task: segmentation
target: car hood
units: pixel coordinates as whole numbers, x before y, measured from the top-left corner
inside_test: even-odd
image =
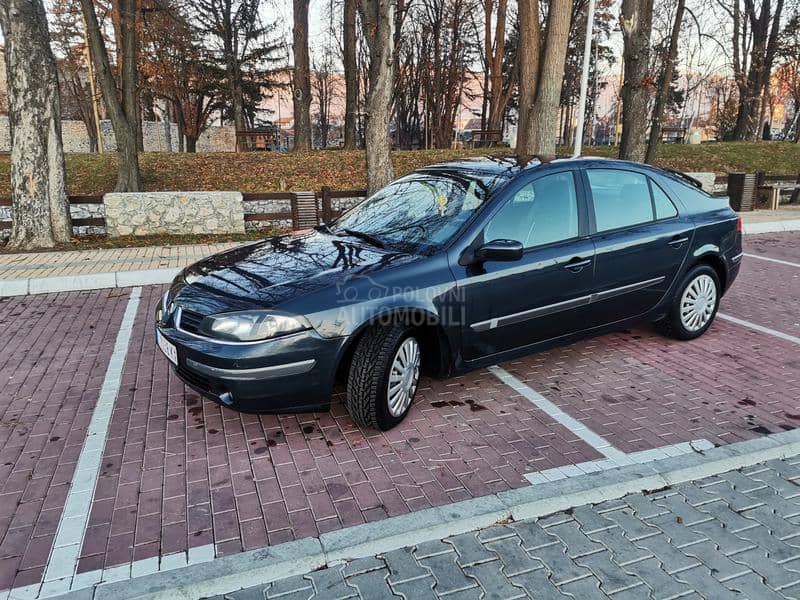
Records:
[[[302,296],[313,294],[325,288],[338,286],[355,277],[368,277],[388,268],[416,260],[417,256],[372,246],[350,237],[340,237],[316,231],[276,237],[252,244],[241,246],[205,259],[186,268],[183,272],[184,284],[177,295],[182,304],[194,304],[205,313],[254,307],[269,308],[286,304]]]

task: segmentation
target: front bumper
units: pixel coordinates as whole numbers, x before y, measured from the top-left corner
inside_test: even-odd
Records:
[[[324,338],[311,329],[257,343],[225,343],[187,333],[156,320],[156,327],[159,333],[177,349],[177,364],[171,363],[175,373],[190,387],[214,401],[244,412],[272,413],[317,411],[328,409],[338,360],[346,338]]]

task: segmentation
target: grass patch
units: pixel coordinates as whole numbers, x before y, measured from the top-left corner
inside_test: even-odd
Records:
[[[261,240],[286,231],[281,229],[265,229],[255,230],[242,234],[230,234],[172,235],[130,236],[111,238],[104,236],[91,236],[75,238],[68,244],[63,244],[53,248],[36,250],[35,252],[50,252],[79,250],[125,248],[155,246],[175,246],[195,244],[215,244],[229,242],[243,242]],[[0,246],[0,254],[19,253],[19,249],[10,249]]]
[[[198,191],[221,190],[248,192],[288,191],[314,191],[326,186],[336,189],[364,189],[366,185],[364,152],[360,151],[323,150],[297,154],[245,153],[182,154],[174,153],[146,153],[141,155],[141,166],[144,186],[147,191]],[[773,174],[796,174],[800,169],[800,145],[786,142],[731,143],[695,145],[664,145],[659,150],[658,165],[686,171],[713,171],[717,173],[762,171]],[[113,190],[116,177],[116,154],[68,154],[66,158],[69,194],[102,194]],[[393,157],[397,176],[429,164],[463,157],[510,152],[503,149],[395,151]],[[10,159],[8,155],[0,155],[0,195],[8,195],[10,191]],[[587,154],[614,157],[618,151],[616,147],[586,147]]]

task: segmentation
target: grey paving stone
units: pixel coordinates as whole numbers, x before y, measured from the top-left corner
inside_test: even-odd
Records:
[[[796,540],[796,543],[788,542],[791,538],[797,538],[800,534],[800,526],[793,524],[774,512],[770,506],[764,505],[754,509],[743,512],[743,516],[760,524],[768,528],[772,534],[779,539],[785,541],[791,545],[796,545],[800,540]]]
[[[391,590],[386,579],[389,571],[385,569],[383,570],[375,570],[352,576],[347,579],[347,583],[357,589],[360,597],[364,599],[383,598],[398,598]]]
[[[731,589],[742,594],[748,598],[762,600],[784,600],[785,596],[767,587],[759,576],[754,573],[751,573],[738,578],[726,581],[725,585]]]
[[[573,559],[568,556],[564,547],[560,545],[552,545],[529,551],[529,555],[540,560],[551,574],[551,579],[556,586],[588,576],[592,573],[587,569],[576,564]]]
[[[732,471],[730,472],[719,475],[719,478],[729,483],[738,491],[746,494],[756,489],[765,487],[764,483],[760,481],[757,481],[746,476],[739,471]]]
[[[265,600],[265,589],[263,585],[246,589],[240,590],[223,595],[225,600]]]
[[[493,542],[485,544],[487,548],[494,553],[502,564],[503,572],[506,577],[512,577],[530,571],[543,568],[541,561],[531,558],[522,548],[521,540],[516,536],[508,538],[503,538]]]
[[[710,519],[711,517],[706,513],[691,506],[682,495],[677,494],[655,501],[657,505],[666,509],[675,516],[676,520],[680,519],[684,525],[690,526]]]
[[[643,585],[621,591],[611,596],[612,600],[645,600],[653,598],[651,591],[646,586]]]
[[[548,573],[545,569],[535,570],[510,578],[513,585],[520,588],[527,593],[530,597],[539,600],[563,600],[569,597],[561,593],[550,579]]]
[[[526,594],[519,588],[512,585],[510,581],[502,572],[502,564],[498,561],[482,563],[466,568],[465,570],[467,574],[475,579],[484,591],[483,599],[487,600],[509,600],[526,597]]]
[[[606,513],[607,517],[618,525],[624,533],[625,537],[635,542],[642,539],[662,533],[658,528],[650,525],[636,515],[632,513],[632,509],[625,509]]]
[[[670,512],[650,520],[650,523],[662,531],[667,537],[672,545],[681,548],[709,539],[705,535],[697,532],[697,528],[701,525],[705,525],[713,522],[709,520],[705,523],[695,526],[691,529],[687,527],[684,523],[680,522],[676,516]]]
[[[601,513],[618,510],[624,508],[628,506],[623,499],[614,499],[612,500],[607,500],[593,505],[594,509]]]
[[[733,532],[741,531],[755,526],[758,523],[731,509],[729,505],[722,501],[712,503],[702,506],[700,509],[723,524],[726,529]]]
[[[652,556],[651,552],[636,545],[625,537],[621,528],[617,528],[608,530],[598,531],[590,535],[592,539],[599,542],[611,552],[613,561],[619,565],[623,566]]]
[[[595,532],[610,529],[618,526],[615,523],[604,516],[593,506],[582,506],[574,509],[572,513],[573,518],[579,523],[580,527],[584,534],[589,535]]]
[[[376,557],[368,557],[351,561],[346,564],[343,569],[342,574],[346,578],[377,570],[382,570],[386,569],[386,565],[384,561]]]
[[[389,571],[388,580],[390,584],[398,584],[402,583],[430,575],[430,570],[422,566],[415,558],[411,550],[407,548],[402,548],[385,554],[381,556]]]
[[[793,462],[789,460],[781,459],[774,459],[764,463],[765,466],[775,471],[783,478],[789,480],[793,480],[800,479],[800,462]]]
[[[432,576],[416,579],[396,584],[389,583],[394,593],[402,597],[406,600],[435,600],[437,597],[433,590],[435,582]]]
[[[514,523],[511,527],[522,541],[522,546],[526,551],[535,550],[547,546],[555,544],[559,544],[559,540],[545,531],[538,523],[531,521]]]
[[[340,565],[332,568],[318,570],[308,574],[304,577],[313,584],[314,594],[314,598],[324,599],[339,600],[356,597],[358,594],[355,588],[347,585],[343,577],[344,565]]]
[[[699,566],[679,573],[675,577],[680,581],[687,584],[705,598],[712,600],[722,600],[730,598],[740,598],[740,596],[726,587],[713,577],[709,569],[703,566]]]
[[[796,559],[800,556],[800,548],[790,546],[780,540],[776,537],[771,535],[768,529],[762,526],[758,526],[738,533],[735,535],[766,551],[770,559],[780,563]]]
[[[693,590],[685,583],[680,581],[665,571],[662,564],[655,558],[651,558],[627,566],[626,570],[636,575],[647,587],[650,597],[656,600],[670,600],[673,598],[682,597]]]
[[[457,556],[454,551],[453,553],[433,555],[423,559],[419,559],[420,564],[429,568],[434,578],[435,582],[434,590],[439,596],[470,588],[477,586],[477,582],[466,575],[456,562]]]
[[[747,495],[755,500],[759,500],[759,505],[766,504],[779,515],[786,519],[790,519],[800,516],[800,502],[797,498],[789,500],[779,495],[772,488],[766,487],[748,493]],[[752,507],[747,507],[740,509],[731,505],[734,510],[745,510]]]
[[[417,545],[413,552],[414,556],[419,559],[440,554],[451,553],[455,551],[452,546],[440,540],[432,540]]]
[[[605,550],[605,552],[597,553],[576,559],[576,563],[582,566],[589,568],[594,576],[600,581],[600,589],[606,594],[611,595],[617,592],[633,587],[639,586],[642,582],[636,575],[621,567],[611,560],[611,554]]]
[[[275,598],[280,598],[283,600],[290,598],[293,600],[301,598],[309,598],[314,594],[312,583],[301,575],[288,578],[271,583],[265,590],[266,598],[270,599]]]
[[[543,517],[539,518],[537,522],[541,527],[546,529],[552,526],[561,524],[572,521],[571,511],[564,511],[562,512],[556,513]]]
[[[674,574],[681,571],[700,565],[700,561],[690,557],[685,554],[669,542],[668,538],[663,534],[646,538],[637,542],[638,546],[645,548],[654,554],[664,571],[669,574]]]
[[[718,482],[714,485],[709,485],[702,488],[694,482],[688,482],[681,484],[675,488],[678,494],[682,496],[689,505],[696,508],[711,502],[717,501],[720,497],[721,488],[728,487],[723,482]]]
[[[731,560],[747,566],[764,579],[766,584],[773,589],[777,590],[795,585],[800,582],[800,559],[781,564],[768,558],[766,551],[760,548],[755,548],[732,556]],[[793,568],[798,570],[789,570]]]
[[[751,571],[751,569],[744,565],[733,561],[720,551],[716,545],[710,541],[706,541],[684,548],[683,551],[687,556],[695,558],[704,565],[709,568],[713,576],[720,581],[722,581],[743,575]]]
[[[566,523],[561,524],[548,528],[547,532],[552,534],[559,538],[563,544],[567,547],[567,554],[572,558],[584,556],[605,550],[603,545],[594,541],[585,535],[577,521],[571,521]]]
[[[497,559],[495,554],[486,549],[478,540],[475,532],[470,532],[447,538],[446,542],[454,548],[458,556],[457,562],[462,568]]]
[[[478,532],[478,539],[483,543],[491,542],[500,539],[515,536],[515,532],[508,525],[495,525]]]
[[[608,595],[603,592],[600,588],[600,583],[598,579],[594,577],[588,577],[583,579],[574,581],[560,586],[560,590],[565,594],[572,596],[575,600],[579,600],[599,598],[608,598]]]
[[[436,597],[446,600],[482,600],[483,593],[483,589],[478,586],[471,588],[457,591],[447,595]]]
[[[750,476],[753,480],[758,481],[777,491],[777,493],[787,499],[791,499],[800,496],[800,483],[782,478],[776,470],[768,469]]]
[[[751,530],[747,530],[735,534],[729,531],[718,521],[714,520],[709,522],[698,524],[693,527],[694,531],[703,535],[716,544],[722,553],[729,556],[746,550],[755,547],[755,544],[740,536]]]
[[[633,510],[636,517],[647,520],[669,512],[665,508],[653,502],[651,497],[638,494],[634,494],[625,497],[624,500],[629,507]]]

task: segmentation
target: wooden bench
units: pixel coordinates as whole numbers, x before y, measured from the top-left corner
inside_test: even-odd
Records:
[[[471,148],[482,147],[491,147],[502,142],[502,130],[472,130],[472,137],[469,143],[470,143]]]

